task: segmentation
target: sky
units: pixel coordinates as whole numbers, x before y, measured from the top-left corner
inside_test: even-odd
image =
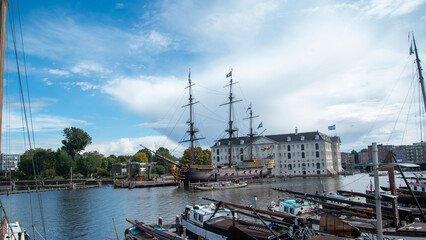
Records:
[[[359,0],[298,1],[294,0],[169,1],[132,0],[128,1],[41,1],[19,0],[19,10],[16,1],[10,1],[7,32],[2,134],[2,153],[23,153],[29,146],[25,132],[20,101],[19,82],[14,46],[17,45],[18,63],[23,89],[29,89],[24,95],[27,115],[32,125],[35,147],[56,149],[61,147],[64,127],[79,127],[92,136],[92,143],[84,151],[97,151],[105,155],[132,155],[141,149],[140,144],[150,147],[165,147],[178,157],[188,145],[179,141],[188,139],[186,122],[189,118],[188,99],[188,76],[191,71],[193,97],[198,103],[194,105],[194,121],[199,132],[197,145],[207,149],[218,139],[224,137],[228,122],[228,106],[220,106],[228,101],[229,79],[225,77],[232,69],[233,95],[240,102],[233,104],[233,119],[241,137],[249,134],[248,107],[251,103],[253,114],[260,116],[252,120],[256,132],[263,135],[295,133],[317,131],[341,138],[341,151],[361,150],[372,143],[400,145],[423,141],[424,131],[424,113],[413,55],[409,54],[411,36],[408,32],[414,32],[420,59],[426,59],[426,0]],[[330,125],[335,125],[336,131],[327,130]],[[15,26],[12,32],[11,18]],[[256,129],[261,122],[264,127]]]

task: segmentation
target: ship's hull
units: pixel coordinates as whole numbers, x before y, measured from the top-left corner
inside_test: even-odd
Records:
[[[176,169],[181,172],[179,176],[174,173],[176,180],[181,180],[193,182],[204,181],[217,181],[234,179],[253,178],[262,178],[271,174],[271,171],[265,166],[258,166],[254,167],[238,168],[231,167],[233,168],[215,168],[211,169],[189,168],[185,170],[187,171],[182,171],[182,169]]]

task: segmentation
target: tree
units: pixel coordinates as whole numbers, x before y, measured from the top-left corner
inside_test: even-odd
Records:
[[[69,154],[64,150],[62,150],[58,149],[56,153],[56,173],[60,176],[65,177],[63,178],[68,179],[70,176],[70,174],[71,166],[74,170],[76,165],[74,161],[74,160],[70,154]]]
[[[78,172],[82,174],[86,177],[87,177],[94,173],[96,169],[101,167],[104,156],[95,151],[96,152],[85,152],[82,156],[78,157],[77,162],[77,168]]]
[[[148,161],[148,159],[145,153],[144,152],[140,152],[140,151],[136,153],[132,158],[132,162],[147,163]]]
[[[154,174],[160,174],[158,175],[164,174],[166,170],[164,166],[160,165],[156,165],[156,167],[155,165],[152,171]]]
[[[207,149],[203,150],[202,149],[201,147],[197,147],[193,149],[193,154],[194,164],[203,165],[211,165],[211,151]],[[184,151],[182,159],[182,163],[187,164],[189,164],[191,160],[190,155],[191,155],[190,148],[189,148]]]
[[[63,147],[62,145],[62,150],[64,150],[70,155],[73,157],[78,153],[85,149],[86,146],[91,144],[92,142],[92,138],[83,130],[79,128],[73,127],[69,128],[65,128],[63,132],[63,135],[66,139],[62,140]]]
[[[36,174],[43,177],[55,177],[55,153],[50,149],[46,149],[38,148],[36,149],[27,150],[21,157],[21,160],[19,164],[18,169],[23,172],[27,176],[34,176],[33,161],[36,168]]]
[[[154,161],[152,162],[157,162],[157,165],[161,165],[164,166],[165,170],[167,173],[171,172],[171,164],[166,161],[163,159],[155,155],[154,155],[152,160]],[[171,155],[168,149],[166,148],[161,147],[157,150],[157,154],[158,154],[166,158],[171,160],[175,160],[177,159],[175,156]]]
[[[352,150],[351,154],[355,155],[354,156],[354,161],[355,163],[359,163],[359,156],[357,151],[353,150]]]

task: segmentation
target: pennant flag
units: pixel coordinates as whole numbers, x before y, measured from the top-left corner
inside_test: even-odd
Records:
[[[232,69],[226,76],[226,78],[231,77],[232,77]]]
[[[263,127],[263,122],[261,122],[257,128],[258,129]]]
[[[328,126],[328,130],[335,130],[335,123],[334,125]]]
[[[409,55],[415,54],[414,53],[412,43],[410,47],[410,51]]]
[[[251,104],[250,104],[247,109],[246,112],[250,110],[251,110]]]

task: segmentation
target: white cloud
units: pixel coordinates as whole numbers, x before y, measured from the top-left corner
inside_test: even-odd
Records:
[[[181,155],[184,150],[179,144],[165,136],[145,136],[147,137],[135,138],[123,138],[109,142],[99,143],[94,142],[90,145],[86,147],[85,151],[97,151],[103,155],[108,156],[112,154],[117,155],[133,155],[137,152],[143,148],[139,145],[143,145],[150,148],[154,145],[158,148],[159,147],[164,147],[168,149],[174,155]]]
[[[125,7],[124,3],[116,3],[115,7],[118,9],[124,8]]]
[[[425,0],[376,0],[372,1],[368,1],[364,9],[368,14],[378,16],[380,19],[387,16],[394,17],[405,15],[419,9],[419,6],[426,2]]]
[[[100,87],[96,85],[94,85],[88,82],[77,82],[72,84],[79,86],[80,86],[83,91],[85,91],[93,89],[99,89]]]
[[[81,62],[72,67],[71,72],[76,74],[80,74],[86,76],[88,76],[92,73],[104,75],[107,74],[109,74],[113,71],[103,68],[103,66],[102,65],[94,63],[85,63]]]
[[[65,70],[55,69],[49,69],[48,72],[52,74],[61,76],[65,76],[69,75],[69,72]]]

